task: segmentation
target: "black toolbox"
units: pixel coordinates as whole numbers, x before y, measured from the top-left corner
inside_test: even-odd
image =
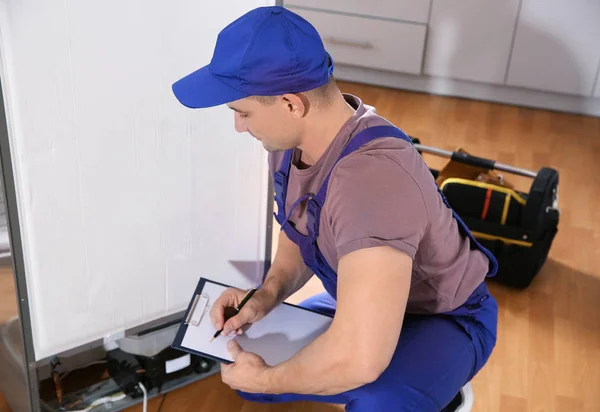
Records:
[[[498,273],[490,279],[512,287],[523,289],[528,287],[547,259],[552,243],[557,233],[560,212],[558,206],[558,189],[559,175],[557,170],[549,167],[543,167],[536,172],[498,163],[494,161],[473,156],[460,149],[450,152],[422,145],[417,138],[412,138],[413,143],[419,152],[442,156],[450,159],[441,170],[430,168],[439,186],[447,199],[449,204],[465,223],[476,239],[495,256],[499,264]],[[530,178],[532,182],[527,192],[517,190],[496,170]]]

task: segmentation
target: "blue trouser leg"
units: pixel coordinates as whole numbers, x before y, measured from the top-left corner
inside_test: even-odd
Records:
[[[469,313],[458,320],[442,315],[406,315],[397,348],[389,366],[383,374],[374,382],[338,395],[324,396],[288,394],[278,395],[248,394],[240,392],[240,396],[249,400],[261,402],[281,402],[301,400],[346,404],[346,410],[355,412],[388,411],[417,411],[421,412],[438,411],[450,402],[464,384],[466,384],[485,363],[495,344],[497,313],[496,301],[489,295],[486,300],[479,305],[474,304],[468,309]],[[321,294],[304,301],[301,305],[315,310],[333,314],[335,310],[335,303],[329,295]],[[472,303],[480,301],[481,295],[475,296]]]

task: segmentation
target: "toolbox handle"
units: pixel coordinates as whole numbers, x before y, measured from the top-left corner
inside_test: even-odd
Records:
[[[416,149],[420,151],[450,158],[455,161],[491,170],[498,170],[532,178],[537,176],[536,172],[499,163],[493,160],[483,158],[470,155],[466,153],[449,151],[422,145],[418,143],[413,143]]]
[[[452,160],[463,163],[468,164],[473,166],[493,170],[496,162],[493,160],[483,158],[475,156],[462,152],[452,152],[451,157]]]

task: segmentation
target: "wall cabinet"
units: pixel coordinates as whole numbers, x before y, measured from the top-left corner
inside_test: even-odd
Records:
[[[289,6],[289,9],[300,15],[312,24],[318,31],[326,48],[331,55],[335,63],[416,74],[421,74],[423,54],[426,32],[426,25],[374,19],[364,17],[336,14],[313,10],[299,9]]]
[[[600,0],[372,0],[290,0],[284,5],[303,16],[317,28],[328,50],[337,64],[336,75],[338,79],[438,94],[455,96],[600,116]]]
[[[298,7],[319,10],[324,10],[336,12],[353,14],[414,22],[427,23],[428,19],[430,4],[430,0],[372,0],[368,1],[360,0],[291,0],[285,4],[291,7]]]

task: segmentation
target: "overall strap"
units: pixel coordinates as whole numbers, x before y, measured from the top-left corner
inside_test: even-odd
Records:
[[[384,137],[391,137],[400,138],[412,144],[412,142],[408,136],[398,128],[393,126],[373,126],[365,129],[357,134],[346,146],[330,171],[321,187],[314,198],[321,207],[324,203],[330,177],[333,169],[341,159],[363,146],[376,139]]]
[[[287,190],[289,175],[293,152],[293,148],[285,151],[279,170],[275,173],[273,182],[274,186],[275,198],[278,210],[275,217],[279,224],[282,224],[286,220],[285,203],[287,195]]]
[[[339,157],[338,162],[342,158],[375,139],[385,137],[391,137],[400,138],[412,144],[411,139],[400,129],[394,126],[387,126],[383,125],[381,126],[375,126],[367,128],[360,132],[353,138],[350,141],[346,146]]]
[[[320,211],[325,202],[329,180],[333,170],[339,161],[359,148],[376,139],[383,137],[396,137],[411,142],[410,138],[398,128],[393,126],[375,126],[364,129],[351,139],[349,143],[347,144],[327,175],[317,194],[308,199],[306,214],[307,214],[307,228],[310,240],[315,241],[319,234]]]

